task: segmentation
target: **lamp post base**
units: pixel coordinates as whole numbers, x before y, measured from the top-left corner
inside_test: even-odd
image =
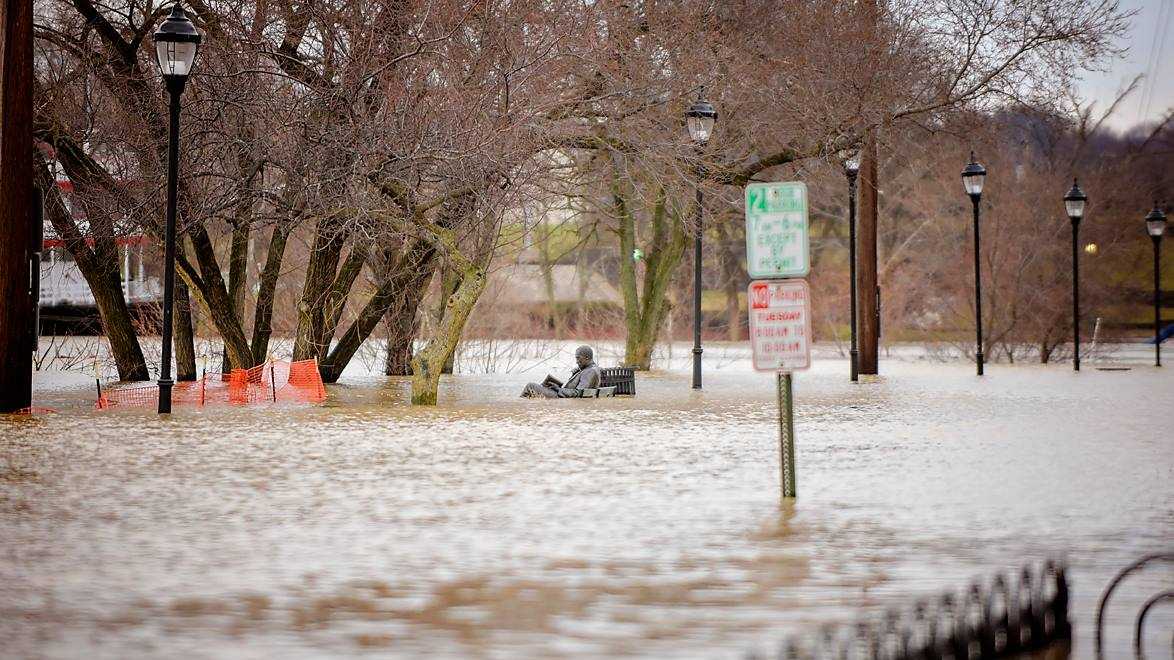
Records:
[[[174,382],[170,378],[158,380],[159,395],[158,402],[158,414],[164,414],[171,413],[172,405],[172,389]]]
[[[981,350],[976,353],[976,369],[977,375],[981,376],[984,375],[984,355]]]
[[[850,378],[852,382],[858,382],[859,378],[859,357],[858,350],[854,349],[850,351]]]
[[[695,347],[692,349],[693,359],[693,374],[692,389],[702,389],[701,370],[701,361],[703,349],[699,347]]]

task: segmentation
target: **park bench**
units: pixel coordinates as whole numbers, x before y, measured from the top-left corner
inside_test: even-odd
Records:
[[[622,367],[601,368],[601,377],[600,390],[612,390],[606,394],[601,394],[598,396],[612,396],[616,395],[635,396],[635,369]]]

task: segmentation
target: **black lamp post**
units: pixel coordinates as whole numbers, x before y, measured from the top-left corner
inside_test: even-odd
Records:
[[[972,202],[973,210],[974,258],[974,273],[976,328],[976,373],[981,377],[984,373],[984,364],[981,299],[980,252],[980,202],[986,174],[985,168],[975,160],[974,151],[970,155],[970,161],[961,174],[965,189]]]
[[[692,389],[701,389],[702,385],[701,366],[702,350],[701,341],[701,298],[703,211],[703,197],[699,177],[696,186],[696,231],[694,245],[694,324],[693,371]],[[711,104],[699,97],[685,113],[687,127],[694,146],[699,152],[707,144],[717,118],[717,112]]]
[[[1154,207],[1145,219],[1147,231],[1153,243],[1153,249],[1154,307],[1154,331],[1155,353],[1155,366],[1161,367],[1160,335],[1161,329],[1160,293],[1161,289],[1160,274],[1160,244],[1166,228],[1166,217],[1156,201]]]
[[[858,381],[857,307],[856,282],[856,184],[860,163],[859,153],[855,152],[844,162],[844,170],[848,182],[849,196],[849,259],[850,281],[850,378],[853,383]]]
[[[196,58],[201,36],[177,3],[170,14],[153,36],[158,64],[170,97],[166,220],[164,237],[165,247],[162,352],[159,382],[158,413],[171,413],[173,381],[171,377],[173,309],[175,269],[176,216],[180,110],[180,99]]]
[[[1067,214],[1071,222],[1072,232],[1072,271],[1073,330],[1074,345],[1073,366],[1075,371],[1080,371],[1080,331],[1079,324],[1080,318],[1079,295],[1079,264],[1078,235],[1079,225],[1084,213],[1087,197],[1078,186],[1076,179],[1074,179],[1073,186],[1064,197]]]

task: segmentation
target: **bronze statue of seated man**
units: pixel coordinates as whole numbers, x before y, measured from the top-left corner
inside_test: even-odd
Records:
[[[577,348],[575,356],[577,367],[565,384],[549,374],[542,383],[528,383],[522,393],[521,397],[570,398],[578,398],[583,396],[585,390],[594,390],[600,388],[601,378],[601,371],[594,361],[592,348],[584,345]]]

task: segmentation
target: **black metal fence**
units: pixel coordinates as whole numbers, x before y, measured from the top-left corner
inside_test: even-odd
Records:
[[[985,584],[976,582],[963,592],[948,592],[935,599],[919,600],[909,609],[890,609],[880,616],[861,621],[855,625],[826,627],[818,634],[785,639],[777,657],[787,660],[809,659],[940,660],[948,659],[965,660],[1011,657],[1024,652],[1038,650],[1071,638],[1071,627],[1068,615],[1069,591],[1064,564],[1049,560],[1040,566],[1026,566],[1012,580],[1000,574]]]

